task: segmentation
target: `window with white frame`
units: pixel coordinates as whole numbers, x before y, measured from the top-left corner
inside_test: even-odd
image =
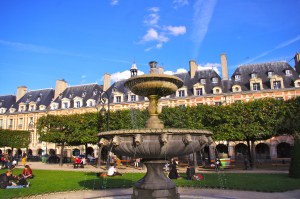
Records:
[[[252,73],[251,76],[251,78],[257,78],[257,73]]]
[[[31,104],[30,106],[29,104],[29,111],[35,111],[35,105]]]
[[[18,128],[22,128],[23,124],[23,118],[19,118],[18,124]]]
[[[206,79],[202,78],[200,80],[201,85],[202,84],[206,84]]]
[[[81,102],[80,101],[76,101],[75,104],[75,108],[80,108],[81,106]]]
[[[46,108],[46,106],[44,105],[40,105],[39,108],[39,110],[45,110]]]
[[[185,90],[179,90],[178,93],[179,97],[185,97]]]
[[[271,78],[274,74],[274,72],[272,71],[268,71],[268,77]]]
[[[222,104],[222,102],[215,102],[216,107],[217,106],[221,106]]]
[[[20,112],[24,112],[26,107],[24,106],[26,105],[21,105],[19,109]]]
[[[130,101],[134,102],[135,100],[136,102],[136,95],[130,95]]]
[[[273,89],[281,89],[281,81],[273,81]]]
[[[292,71],[288,69],[286,70],[285,71],[285,75],[288,76],[292,75]]]
[[[235,85],[232,87],[232,91],[235,92],[241,92],[241,86],[239,85]]]
[[[240,81],[241,79],[241,75],[237,74],[235,76],[235,81]]]
[[[212,83],[218,83],[218,78],[217,77],[213,77],[212,79]]]
[[[121,96],[115,96],[115,101],[116,103],[120,103],[121,101]]]
[[[90,107],[94,106],[93,101],[89,101],[88,106],[90,106]]]
[[[199,96],[203,95],[203,88],[198,88],[194,89],[196,90],[196,95]]]
[[[253,83],[253,90],[255,91],[259,91],[260,89],[260,83]]]
[[[13,119],[9,119],[9,128],[12,128],[13,126]]]
[[[67,102],[63,102],[63,109],[68,109],[69,107],[69,103]]]
[[[0,107],[0,113],[5,113],[7,109],[2,107],[1,109]]]

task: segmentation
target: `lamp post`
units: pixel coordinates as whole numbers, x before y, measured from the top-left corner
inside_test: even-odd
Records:
[[[106,92],[108,91],[100,91],[96,106],[97,111],[98,123],[98,132],[103,131],[104,131],[103,126],[103,119],[105,115],[106,117],[106,131],[109,131],[109,125],[110,107],[110,95]],[[98,146],[99,147],[98,156],[97,167],[100,167],[101,165],[101,154],[103,146],[103,145],[99,143]],[[107,110],[105,109],[105,105],[107,102]]]

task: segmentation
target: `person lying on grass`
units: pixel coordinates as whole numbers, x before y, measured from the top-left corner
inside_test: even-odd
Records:
[[[114,176],[118,175],[122,176],[122,174],[118,172],[114,166],[112,166],[108,169],[107,174],[107,176]]]

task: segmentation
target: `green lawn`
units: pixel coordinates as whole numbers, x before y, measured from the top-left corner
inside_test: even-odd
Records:
[[[53,192],[69,191],[74,190],[93,189],[120,188],[131,187],[138,180],[145,175],[142,173],[127,173],[122,176],[120,176],[101,178],[97,177],[95,173],[87,172],[60,171],[40,170],[34,170],[35,178],[30,180],[31,183],[30,188],[16,189],[0,189],[0,198],[11,198],[35,195]],[[267,192],[279,192],[296,189],[300,189],[300,179],[290,179],[287,174],[232,174],[219,172],[219,174],[215,173],[211,173],[203,174],[203,179],[200,181],[188,181],[183,178],[175,180],[173,181],[179,186],[186,187],[217,188],[258,191]],[[20,169],[14,170],[14,175],[21,173]],[[181,177],[185,177],[183,173]]]

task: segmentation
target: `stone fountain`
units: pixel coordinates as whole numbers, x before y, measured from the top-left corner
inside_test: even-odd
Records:
[[[162,97],[175,93],[177,89],[183,86],[183,82],[179,77],[168,75],[158,73],[156,68],[157,62],[153,61],[149,63],[150,67],[150,74],[138,76],[134,75],[125,82],[125,86],[137,95],[147,97],[149,101],[148,111],[150,116],[146,123],[146,129],[122,130],[117,130],[104,132],[97,134],[100,138],[100,144],[109,148],[117,155],[142,158],[147,168],[147,172],[145,176],[134,184],[133,190],[132,199],[143,198],[167,198],[169,199],[180,198],[180,195],[174,182],[165,175],[163,169],[168,160],[174,157],[187,155],[200,150],[212,141],[211,137],[212,133],[206,130],[179,129],[169,128],[164,128],[164,124],[158,117],[158,100]]]

